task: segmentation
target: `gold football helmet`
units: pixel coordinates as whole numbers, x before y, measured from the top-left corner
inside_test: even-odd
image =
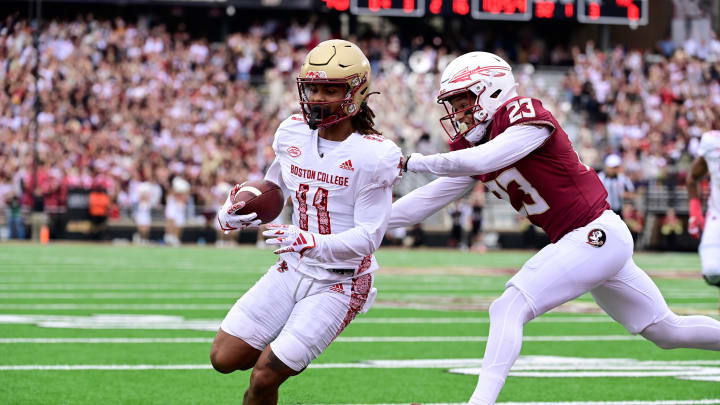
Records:
[[[345,40],[328,40],[319,44],[308,53],[302,66],[300,74],[297,80],[301,109],[305,120],[312,129],[331,126],[358,113],[368,95],[371,78],[371,70],[369,61],[357,45]],[[311,102],[306,87],[311,84],[343,84],[347,86],[347,91],[344,99],[328,102]],[[330,108],[330,104],[341,103],[333,112]]]

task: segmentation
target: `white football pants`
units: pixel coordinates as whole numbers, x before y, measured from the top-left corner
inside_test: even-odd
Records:
[[[679,317],[671,312],[656,285],[632,260],[632,238],[624,222],[613,211],[607,211],[586,226],[572,231],[555,243],[545,247],[529,260],[506,284],[507,290],[490,306],[490,330],[478,384],[468,404],[475,405],[494,404],[509,372],[520,352],[524,324],[536,317],[566,302],[589,292],[601,308],[633,334],[640,333],[663,348],[690,347],[720,350],[720,322],[708,317]],[[605,240],[600,247],[597,240]]]
[[[262,350],[270,343],[273,352],[284,364],[296,371],[300,371],[309,365],[311,361],[318,357],[355,317],[358,313],[367,311],[374,300],[376,291],[373,287],[373,272],[343,281],[318,280],[307,276],[297,270],[276,264],[249,290],[232,307],[221,324],[221,329],[229,334],[241,339],[257,350]]]

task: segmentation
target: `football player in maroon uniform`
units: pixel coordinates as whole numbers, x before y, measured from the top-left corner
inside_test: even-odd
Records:
[[[580,161],[567,136],[554,117],[536,98],[518,96],[511,67],[497,55],[483,52],[473,52],[458,57],[449,64],[442,75],[438,100],[448,110],[441,122],[451,138],[450,152],[426,156],[414,153],[405,160],[405,170],[435,174],[442,177],[413,191],[393,204],[389,228],[409,226],[419,222],[457,198],[476,180],[481,180],[493,194],[510,202],[513,207],[546,232],[552,242],[536,254],[507,282],[505,291],[489,308],[490,330],[478,383],[469,404],[494,404],[521,347],[524,324],[563,303],[590,292],[599,306],[632,334],[639,334],[665,349],[682,347],[720,350],[720,322],[706,316],[678,316],[670,310],[656,285],[632,260],[633,240],[625,223],[611,210],[606,200],[607,193],[595,172]]]

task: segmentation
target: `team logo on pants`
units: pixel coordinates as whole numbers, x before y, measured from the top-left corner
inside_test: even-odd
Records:
[[[604,231],[600,229],[592,229],[588,234],[588,239],[587,243],[592,246],[597,248],[601,247],[605,244],[606,240],[606,235]]]

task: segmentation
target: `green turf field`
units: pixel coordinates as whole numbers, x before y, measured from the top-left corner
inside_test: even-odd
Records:
[[[243,248],[221,249],[194,246],[178,248],[113,246],[69,244],[44,246],[0,244],[0,404],[239,404],[249,379],[249,371],[223,375],[212,370],[207,357],[215,328],[236,299],[258,279],[275,259],[271,251]],[[533,252],[492,252],[483,255],[444,250],[385,250],[376,254],[382,267],[375,282],[380,292],[374,308],[368,314],[357,318],[311,367],[282,386],[279,399],[281,404],[433,404],[466,402],[475,386],[488,328],[486,307],[502,290],[506,280]],[[720,353],[695,350],[664,351],[639,338],[634,337],[597,310],[588,295],[527,325],[521,356],[501,394],[499,402],[588,403],[643,405],[720,404]],[[698,276],[700,264],[696,254],[654,254],[636,254],[636,262],[652,274],[673,309],[678,312],[717,315],[718,291],[705,285]]]

